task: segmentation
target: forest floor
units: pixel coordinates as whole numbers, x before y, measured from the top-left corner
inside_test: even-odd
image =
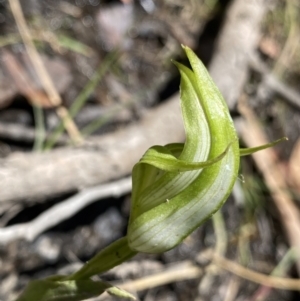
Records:
[[[30,280],[76,271],[89,259],[109,243],[125,235],[130,208],[131,172],[133,166],[151,145],[185,141],[179,108],[179,74],[170,59],[186,63],[181,44],[191,47],[204,62],[228,104],[242,146],[252,147],[287,136],[289,140],[272,148],[242,159],[239,177],[231,195],[214,220],[209,220],[175,249],[159,255],[140,254],[100,277],[127,289],[141,300],[196,301],[293,301],[300,300],[300,281],[297,289],[287,286],[300,276],[300,7],[298,0],[218,0],[139,0],[108,1],[92,0],[35,0],[21,1],[21,11],[15,6],[16,0],[0,1],[0,301],[14,301]],[[286,290],[273,276],[287,278]],[[112,296],[104,295],[93,300],[112,300]],[[213,250],[219,254],[212,259],[205,256]],[[62,125],[61,121],[66,115],[69,121]]]

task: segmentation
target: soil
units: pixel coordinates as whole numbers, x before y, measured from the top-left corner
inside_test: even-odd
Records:
[[[67,108],[71,107],[77,97],[98,72],[99,78],[94,87],[86,94],[83,106],[75,118],[76,125],[83,133],[97,137],[106,133],[112,133],[143,118],[145,112],[161,104],[178,91],[179,76],[170,59],[186,62],[180,44],[191,46],[208,66],[215,50],[215,42],[225,21],[225,15],[230,4],[228,0],[204,1],[151,0],[139,1],[62,0],[22,1],[22,9],[35,40],[35,44],[51,77]],[[30,243],[20,238],[0,247],[0,300],[13,301],[30,280],[42,278],[55,274],[74,272],[84,262],[110,243],[126,234],[130,199],[130,194],[115,198],[109,198],[95,202],[65,221],[48,230]],[[236,190],[222,208],[229,244],[225,256],[261,273],[270,274],[290,247],[279,215],[262,175],[251,158],[241,160],[241,181],[237,180]],[[43,93],[42,86],[32,67],[7,1],[0,1],[0,156],[4,159],[17,152],[32,152],[36,142],[37,116],[33,104],[13,73],[7,62],[7,52],[19,65],[18,74],[25,74],[33,90]],[[261,299],[262,294],[259,285],[239,278],[218,268],[200,278],[176,282],[138,292],[138,300],[154,300],[187,301],[248,300],[293,301],[300,300],[299,292],[272,289]],[[275,147],[282,170],[287,170],[290,160],[300,136],[300,106],[290,104],[284,95],[280,95],[270,87],[262,85],[263,77],[261,72],[252,68],[244,90],[256,115],[261,121],[270,141],[286,135],[290,141]],[[120,267],[101,275],[102,279],[110,281],[137,279],[163,270],[172,264],[188,260],[205,267],[195,259],[202,250],[214,247],[216,241],[213,223],[209,220],[175,249],[160,255],[140,254]],[[286,9],[286,1],[272,0],[261,30],[263,36],[256,52],[270,70],[277,68],[282,82],[287,82],[300,96],[299,83],[300,74],[299,39],[293,54],[282,62],[282,54],[288,33],[282,16]],[[76,191],[70,191],[65,194],[42,198],[37,201],[24,200],[8,208],[0,208],[0,221],[2,228],[30,221],[48,209],[73,195]],[[50,134],[60,123],[54,108],[41,102],[46,134]],[[289,187],[298,208],[300,199],[300,187]],[[69,145],[70,141],[65,132],[54,148]],[[292,265],[284,274],[297,279],[297,269]],[[233,285],[237,291],[233,297],[228,296],[228,287]],[[237,109],[232,112],[235,119],[241,116]]]

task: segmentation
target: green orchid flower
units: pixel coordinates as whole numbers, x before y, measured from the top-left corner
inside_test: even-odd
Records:
[[[231,192],[238,175],[240,157],[274,145],[284,139],[280,139],[272,143],[251,149],[240,149],[236,131],[225,101],[202,63],[191,49],[187,47],[183,47],[191,65],[192,69],[175,62],[181,74],[180,94],[182,112],[186,136],[186,143],[176,143],[163,146],[154,146],[147,150],[138,163],[134,166],[132,174],[132,202],[127,236],[113,243],[95,256],[77,272],[70,276],[49,280],[56,283],[56,299],[53,296],[52,291],[45,290],[43,301],[50,300],[47,296],[51,296],[52,300],[64,300],[57,292],[63,291],[66,295],[66,287],[70,287],[70,292],[75,300],[81,300],[81,296],[91,286],[98,294],[109,287],[105,283],[83,282],[92,276],[106,271],[130,258],[139,252],[152,253],[159,253],[167,251],[177,246],[193,231],[214,214],[223,204]],[[116,288],[109,288],[111,293],[122,296],[127,294]],[[30,300],[23,297],[17,301]],[[81,295],[74,293],[77,288]]]
[[[133,181],[131,214],[128,229],[128,243],[130,248],[136,251],[150,253],[161,253],[173,248],[217,211],[227,199],[238,176],[240,157],[271,146],[285,139],[280,139],[272,143],[251,149],[239,149],[238,137],[226,103],[207,71],[205,67],[192,50],[187,47],[183,47],[193,70],[175,62],[181,74],[180,94],[182,112],[186,136],[185,144],[173,144],[151,147],[134,167],[132,175]]]
[[[182,144],[173,144],[162,147],[153,147],[148,150],[133,170],[133,182],[131,215],[128,230],[128,241],[131,248],[140,252],[159,253],[173,248],[214,213],[218,210],[227,198],[231,191],[238,174],[239,164],[239,146],[236,132],[226,104],[202,63],[190,48],[184,47],[193,71],[178,63],[175,63],[181,74],[181,102],[183,118],[186,134],[186,142]],[[164,172],[156,172],[160,169]]]

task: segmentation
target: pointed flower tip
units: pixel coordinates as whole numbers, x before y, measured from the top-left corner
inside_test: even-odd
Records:
[[[185,50],[189,49],[191,48],[183,44],[181,44],[181,47]]]

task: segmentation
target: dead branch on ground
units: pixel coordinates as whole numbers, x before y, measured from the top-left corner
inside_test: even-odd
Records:
[[[16,239],[24,239],[32,241],[39,235],[50,228],[73,216],[82,209],[95,201],[110,197],[118,197],[131,191],[131,178],[124,178],[124,179],[107,184],[86,189],[45,211],[36,218],[28,223],[18,224],[1,229],[0,230],[0,244],[4,245]]]

